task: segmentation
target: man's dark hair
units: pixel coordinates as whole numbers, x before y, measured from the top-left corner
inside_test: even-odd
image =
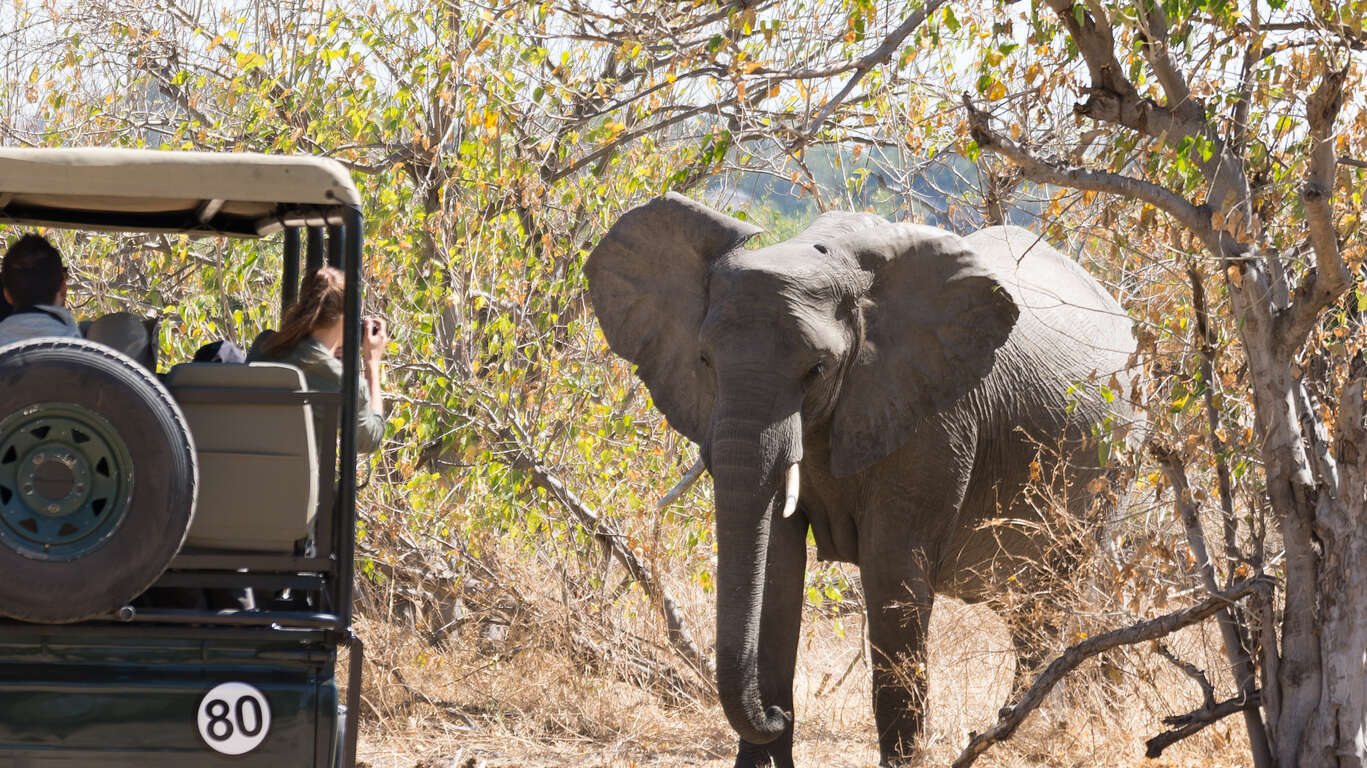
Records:
[[[6,251],[0,269],[0,281],[10,296],[16,309],[26,308],[39,304],[54,304],[66,274],[60,253],[42,236],[35,234],[26,234],[13,243]]]

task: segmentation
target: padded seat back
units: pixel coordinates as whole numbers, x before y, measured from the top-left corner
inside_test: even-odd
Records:
[[[318,457],[311,407],[305,402],[251,402],[262,393],[298,393],[306,390],[303,372],[292,366],[275,363],[226,364],[216,363],[186,363],[171,368],[165,384],[179,402],[196,444],[201,479],[196,510],[185,545],[218,549],[292,552],[297,542],[309,537],[317,505],[319,480]]]

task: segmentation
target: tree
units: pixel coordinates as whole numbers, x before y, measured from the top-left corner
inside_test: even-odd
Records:
[[[606,653],[611,639],[660,668],[669,665],[604,627],[635,613],[659,616],[660,591],[709,588],[711,533],[698,492],[655,512],[655,498],[695,458],[603,344],[585,304],[581,264],[588,247],[625,208],[667,189],[730,193],[744,183],[785,194],[741,210],[780,232],[824,208],[861,208],[968,230],[983,221],[1025,221],[1091,255],[1088,266],[1130,296],[1143,336],[1156,464],[1140,484],[1166,485],[1196,566],[1179,574],[1213,593],[1184,614],[1189,620],[1233,594],[1254,596],[1223,618],[1238,695],[1197,712],[1180,731],[1232,712],[1246,712],[1259,765],[1361,761],[1366,672],[1347,653],[1365,646],[1367,590],[1355,565],[1365,553],[1363,404],[1361,191],[1367,178],[1367,119],[1361,99],[1364,3],[1240,4],[1193,0],[951,4],[938,0],[721,0],[691,3],[548,0],[540,3],[282,0],[233,4],[159,0],[146,2],[12,4],[0,8],[0,143],[39,145],[108,144],[326,154],[363,176],[372,295],[397,330],[390,439],[367,493],[366,543],[374,581],[398,572],[393,562],[453,557],[495,581],[497,552],[554,582],[572,607],[562,626],[576,654]],[[75,279],[92,305],[126,304],[168,317],[162,359],[180,359],[208,337],[248,338],[276,316],[270,269],[253,244],[87,236]],[[601,545],[628,571],[623,585],[656,583],[649,599],[609,583]],[[674,617],[631,631],[681,640]],[[1201,523],[1213,513],[1221,532],[1207,547]],[[1277,579],[1277,597],[1257,598],[1266,579]],[[697,667],[686,642],[669,651]]]
[[[1133,238],[1151,243],[1171,240],[1189,266],[1200,362],[1188,380],[1207,408],[1209,452],[1199,459],[1213,464],[1225,523],[1225,585],[1247,572],[1278,577],[1280,596],[1225,622],[1225,638],[1240,698],[1221,715],[1244,709],[1256,765],[1361,765],[1367,762],[1367,670],[1361,651],[1367,644],[1367,581],[1360,564],[1367,553],[1367,460],[1363,394],[1367,373],[1361,328],[1362,194],[1367,114],[1361,101],[1348,98],[1362,81],[1363,3],[1312,3],[1308,9],[1212,2],[1078,2],[1052,0],[1002,24],[996,34],[1012,41],[1026,38],[1002,69],[1019,67],[1031,87],[1020,96],[1051,101],[1072,96],[1081,129],[1049,120],[1002,122],[1002,91],[965,99],[973,144],[968,147],[1008,159],[1031,181],[1114,197]],[[1181,506],[1194,505],[1185,472],[1201,446],[1179,438],[1155,451]],[[1237,510],[1228,470],[1231,462],[1253,464],[1252,498]],[[1261,536],[1238,535],[1241,519],[1259,526],[1265,513],[1268,530],[1280,534],[1286,558],[1278,564]],[[1207,588],[1220,589],[1198,525],[1188,526]],[[1223,313],[1207,314],[1202,274],[1216,271]],[[1151,401],[1159,435],[1176,423]],[[1228,435],[1247,422],[1251,433],[1242,441]]]
[[[651,194],[699,186],[730,162],[770,172],[805,146],[833,140],[817,130],[871,103],[879,92],[860,90],[942,0],[885,9],[849,0],[734,0],[685,4],[394,2],[303,0],[219,4],[185,0],[137,2],[17,4],[0,9],[3,74],[0,83],[0,142],[25,145],[116,145],[225,151],[306,152],[334,157],[360,176],[367,217],[369,294],[396,329],[390,442],[367,493],[366,541],[376,560],[416,536],[476,550],[523,547],[519,557],[557,562],[571,603],[605,601],[628,613],[633,593],[609,590],[595,555],[604,544],[665,611],[665,634],[690,667],[706,667],[647,565],[682,571],[695,585],[708,586],[710,532],[693,505],[666,542],[649,516],[622,513],[653,508],[660,480],[688,467],[694,458],[595,333],[580,271],[587,248],[617,213]],[[184,359],[197,344],[219,336],[245,343],[277,316],[268,252],[252,244],[91,236],[75,275],[86,313],[116,302],[164,315],[164,360]],[[738,159],[737,145],[777,136],[772,150]],[[594,523],[593,508],[615,510]]]

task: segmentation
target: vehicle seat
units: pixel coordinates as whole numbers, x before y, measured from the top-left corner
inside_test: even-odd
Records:
[[[297,393],[307,390],[302,372],[293,366],[275,363],[224,364],[220,363],[185,363],[171,368],[165,384],[180,403],[196,445],[200,480],[196,509],[185,546],[221,549],[291,552],[310,535],[319,493],[318,457],[311,408],[306,402],[280,402],[279,393]],[[259,393],[273,393],[275,402],[251,402]]]
[[[92,321],[84,321],[79,324],[82,334],[88,339],[120,351],[154,373],[157,367],[158,330],[159,318],[144,318],[128,312],[114,312],[102,316]]]

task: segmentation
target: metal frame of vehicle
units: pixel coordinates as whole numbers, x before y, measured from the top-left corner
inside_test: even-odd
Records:
[[[341,393],[258,391],[202,387],[176,394],[180,402],[282,403],[322,406],[333,429],[321,432],[322,467],[337,466],[336,483],[321,482],[314,551],[276,554],[182,548],[153,587],[204,589],[300,590],[320,596],[311,610],[211,610],[124,607],[107,616],[71,624],[34,624],[0,618],[0,661],[20,661],[29,668],[50,661],[55,674],[93,675],[80,659],[132,653],[139,675],[156,674],[157,662],[148,658],[163,652],[187,691],[201,691],[208,682],[195,666],[231,665],[254,647],[269,649],[283,660],[295,648],[314,666],[299,679],[328,675],[340,647],[349,647],[348,714],[341,744],[325,749],[330,733],[315,733],[317,767],[330,768],[338,748],[341,766],[354,766],[363,645],[351,630],[357,484],[355,467],[361,327],[363,219],[358,196],[341,164],[319,158],[116,150],[33,150],[0,148],[0,229],[36,225],[63,228],[258,238],[282,233],[282,313],[297,299],[302,255],[307,271],[329,263],[346,273],[342,388]],[[128,189],[119,169],[133,168],[144,192]],[[102,682],[119,690],[125,670]],[[336,710],[322,693],[310,706]],[[259,658],[239,668],[261,674]],[[170,764],[183,764],[190,756],[181,751]],[[82,680],[83,690],[103,683]],[[192,187],[201,193],[188,197],[183,192]],[[32,689],[32,680],[14,684]],[[6,763],[0,743],[0,766]]]

